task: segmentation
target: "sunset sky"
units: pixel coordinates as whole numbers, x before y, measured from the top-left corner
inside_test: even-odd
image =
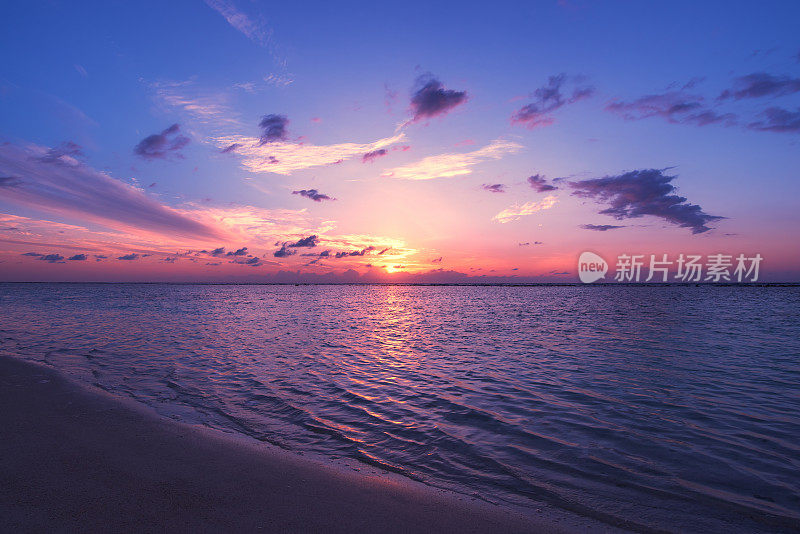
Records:
[[[271,3],[242,0],[160,2],[6,2],[0,10],[0,281],[397,281],[401,282],[576,281],[577,255],[589,249],[612,261],[620,254],[761,254],[763,280],[800,282],[800,2],[593,2],[586,0],[474,3]]]

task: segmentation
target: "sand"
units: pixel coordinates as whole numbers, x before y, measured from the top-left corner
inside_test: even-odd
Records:
[[[76,383],[45,366],[2,356],[0,360],[0,531],[258,532],[540,532],[605,531],[609,528],[550,510],[528,515],[380,473],[357,472],[213,430],[161,418],[146,407]]]

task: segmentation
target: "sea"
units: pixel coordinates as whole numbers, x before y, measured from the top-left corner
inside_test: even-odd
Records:
[[[780,532],[800,529],[800,287],[591,285],[571,286],[19,284],[0,284],[0,353],[44,363],[81,382],[145,404],[165,417],[247,436],[300,453],[364,463],[428,484],[503,506],[532,510],[549,505],[639,532]]]

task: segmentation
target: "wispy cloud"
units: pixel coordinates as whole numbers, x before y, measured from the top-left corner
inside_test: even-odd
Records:
[[[289,175],[298,170],[334,164],[344,160],[360,157],[365,153],[393,145],[405,139],[405,135],[400,133],[392,137],[377,140],[371,143],[344,143],[329,145],[319,145],[291,142],[277,142],[262,144],[259,138],[238,135],[217,137],[211,139],[221,150],[234,145],[238,145],[235,152],[242,157],[242,166],[249,171],[256,173],[274,173],[284,175]]]
[[[146,231],[196,238],[206,238],[220,236],[217,229],[166,206],[133,187],[72,159],[59,158],[57,162],[42,161],[42,157],[49,153],[47,149],[34,146],[24,149],[11,144],[0,145],[0,175],[13,177],[14,181],[2,187],[4,201],[51,213],[79,218],[114,228],[135,228]]]
[[[555,120],[552,114],[561,107],[581,101],[593,95],[595,91],[593,87],[586,85],[575,86],[566,95],[564,90],[567,85],[574,85],[583,79],[579,77],[568,77],[564,73],[554,76],[550,76],[546,85],[536,89],[531,95],[534,101],[519,109],[512,115],[511,120],[512,124],[519,124],[531,129],[552,124]]]
[[[205,0],[205,3],[224,17],[227,22],[234,28],[255,43],[268,49],[274,61],[282,68],[286,68],[286,59],[282,55],[278,53],[278,49],[274,41],[273,30],[263,21],[262,17],[249,15],[237,7],[234,3],[229,0]]]
[[[718,98],[721,100],[728,99],[732,99],[739,100],[747,98],[775,97],[788,95],[800,92],[800,78],[794,78],[787,76],[777,76],[762,72],[759,72],[739,77],[734,80],[733,87],[722,92]]]
[[[229,97],[223,92],[216,92],[198,87],[194,80],[184,81],[161,81],[150,83],[150,88],[154,91],[155,101],[160,105],[167,108],[183,111],[193,119],[204,123],[229,126],[239,124],[238,116],[229,105]]]
[[[749,129],[782,133],[796,133],[800,132],[800,108],[796,111],[791,111],[783,108],[775,107],[771,107],[762,112],[763,119],[748,124]]]
[[[268,41],[268,32],[259,24],[235,7],[232,2],[224,0],[206,0],[207,5],[222,15],[230,25],[253,41],[262,45],[266,45]]]
[[[558,199],[556,195],[549,195],[541,200],[528,202],[521,205],[514,205],[502,211],[495,216],[492,220],[502,223],[508,223],[519,219],[524,216],[530,215],[536,212],[549,209],[553,207],[557,203]]]
[[[497,160],[509,154],[515,153],[523,148],[521,144],[502,140],[496,140],[486,146],[473,152],[441,154],[427,157],[417,162],[387,170],[382,176],[412,180],[425,180],[443,177],[451,177],[472,174],[472,167],[487,160]]]
[[[639,120],[652,117],[660,117],[672,123],[693,124],[699,126],[721,123],[728,126],[735,125],[737,118],[733,113],[721,113],[707,106],[702,96],[691,95],[681,91],[671,91],[666,93],[646,95],[629,102],[617,100],[611,102],[606,105],[606,110],[616,114],[627,120]]]

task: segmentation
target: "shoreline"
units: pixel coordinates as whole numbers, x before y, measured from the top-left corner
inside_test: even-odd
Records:
[[[364,472],[345,469],[245,438],[164,418],[143,405],[73,381],[50,367],[4,355],[0,357],[0,531],[76,530],[153,531],[410,532],[619,532],[613,526],[543,505],[535,515],[441,490],[365,465]]]

